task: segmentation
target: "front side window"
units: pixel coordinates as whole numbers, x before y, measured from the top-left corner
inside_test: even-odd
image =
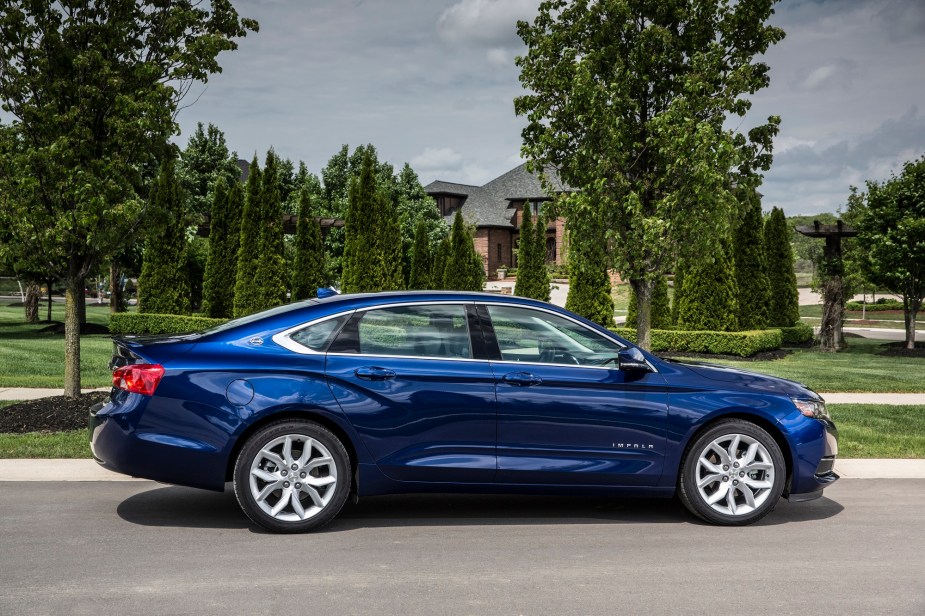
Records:
[[[548,312],[512,306],[489,305],[487,307],[503,361],[576,365],[612,365],[622,346],[573,321]]]
[[[438,304],[429,305],[404,306],[374,309],[361,314],[356,324],[357,351],[362,354],[467,359],[472,358],[467,315],[464,305]]]

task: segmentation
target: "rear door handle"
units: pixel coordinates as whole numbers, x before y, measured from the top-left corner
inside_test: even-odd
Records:
[[[381,381],[395,378],[396,374],[393,370],[385,368],[371,366],[357,368],[354,373],[357,377],[364,380],[373,381]]]
[[[542,383],[542,379],[534,374],[526,372],[515,372],[504,375],[502,380],[507,383],[512,385],[525,387],[537,385]]]

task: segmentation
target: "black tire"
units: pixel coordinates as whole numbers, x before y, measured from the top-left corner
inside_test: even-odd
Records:
[[[339,439],[326,428],[314,422],[301,420],[281,420],[267,425],[256,432],[248,439],[238,454],[233,475],[234,492],[240,506],[249,519],[258,525],[273,532],[284,533],[298,533],[316,530],[329,522],[340,512],[350,493],[352,476],[348,453]],[[316,473],[320,478],[335,477],[334,483],[327,486],[313,488],[318,496],[324,500],[324,504],[306,519],[299,519],[291,503],[287,505],[275,516],[262,508],[270,505],[273,498],[278,504],[287,490],[291,494],[300,478],[298,474],[303,472],[313,477]],[[323,464],[317,469],[296,469],[282,468],[267,460],[262,451],[267,445],[289,436],[293,437],[292,454],[304,451],[305,439],[312,439],[314,444],[310,453],[310,461],[328,457],[320,453],[322,448],[329,454],[332,462]],[[267,488],[273,482],[255,479],[252,485],[251,467],[259,456],[257,463],[259,470],[267,470],[268,474],[283,475],[292,480],[281,487],[275,488],[264,496],[262,506],[253,492],[252,486]],[[316,506],[307,494],[295,491],[300,500],[298,504],[307,514]],[[287,516],[294,519],[279,519]]]
[[[786,479],[786,466],[780,447],[772,436],[756,424],[740,419],[727,419],[718,421],[690,443],[683,457],[678,483],[678,494],[681,501],[690,512],[711,524],[733,526],[747,525],[756,522],[772,511],[780,499]],[[758,442],[764,450],[758,452],[772,467],[769,474],[764,470],[754,470],[747,480],[739,476],[745,467],[733,467],[733,463],[726,466],[715,450],[707,451],[711,443],[728,438],[730,448],[736,434],[744,441]],[[706,480],[717,475],[701,468],[700,456],[713,457],[717,462],[719,479],[704,486],[703,494],[697,484],[699,480]],[[719,495],[724,489],[726,496],[714,505],[710,504],[704,496]],[[736,509],[745,513],[728,513],[717,509],[733,510],[726,500],[730,492]],[[757,506],[752,507],[746,503],[743,488],[748,489]],[[767,485],[771,487],[753,490],[751,485]],[[736,451],[742,452],[748,446],[740,444]]]

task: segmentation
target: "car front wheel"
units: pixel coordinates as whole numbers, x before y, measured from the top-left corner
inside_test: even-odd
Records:
[[[762,428],[745,420],[731,419],[718,422],[702,434],[689,446],[683,462],[679,482],[679,494],[683,503],[691,512],[708,522],[721,525],[746,525],[761,519],[775,507],[783,491],[786,469],[782,453],[776,441]]]
[[[339,439],[327,429],[313,422],[288,420],[270,424],[259,430],[246,441],[237,458],[234,473],[234,488],[237,499],[243,511],[255,523],[274,532],[304,532],[316,529],[333,519],[342,508],[350,491],[351,475],[348,454]]]

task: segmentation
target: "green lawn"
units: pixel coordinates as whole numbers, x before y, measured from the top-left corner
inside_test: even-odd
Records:
[[[862,311],[846,311],[844,325],[848,327],[883,328],[904,329],[904,318],[902,312],[867,311],[865,320],[861,321]],[[800,316],[810,325],[818,325],[822,314],[822,305],[817,304],[813,305],[802,305],[799,309]],[[925,327],[925,314],[920,314],[917,320],[917,328]]]
[[[925,458],[925,406],[901,406],[879,405],[840,404],[828,406],[839,431],[839,457],[850,458]]]
[[[46,325],[28,325],[23,322],[23,308],[0,305],[0,387],[63,387],[64,353],[63,335],[37,333]],[[111,384],[111,374],[107,367],[112,354],[112,343],[107,335],[82,336],[81,345],[82,387],[103,387]],[[87,321],[104,325],[108,323],[109,314],[107,306],[97,307],[88,301],[87,308]],[[61,321],[64,317],[64,305],[56,302],[53,306],[52,319]],[[44,303],[40,314],[43,319],[46,315]]]
[[[87,429],[53,433],[0,434],[0,458],[91,458]]]
[[[709,362],[734,366],[785,378],[804,383],[816,391],[827,392],[892,392],[925,393],[925,357],[912,358],[880,355],[888,342],[859,338],[850,338],[848,349],[838,353],[824,353],[807,349],[796,350],[782,359],[754,361],[719,359],[708,359]]]

